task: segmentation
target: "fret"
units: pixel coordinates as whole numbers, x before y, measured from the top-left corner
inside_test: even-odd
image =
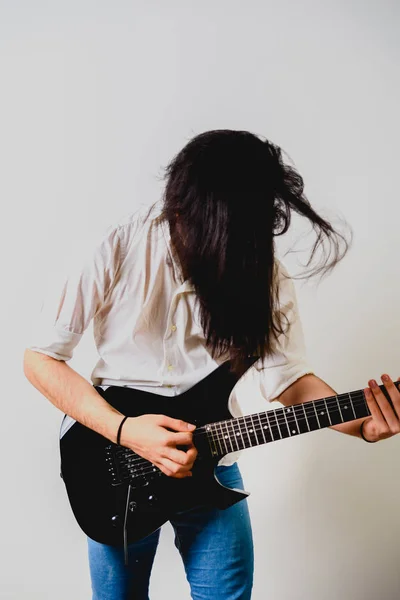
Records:
[[[284,423],[286,426],[289,434],[291,435],[291,432],[289,424],[287,419],[286,412],[287,414],[287,409],[283,407],[281,410],[282,410],[282,415],[283,413],[285,423]]]
[[[218,454],[222,456],[224,454],[220,437],[218,429],[218,423],[216,423],[211,426],[214,428],[214,432],[215,438],[217,445]]]
[[[338,405],[339,405],[343,421],[344,422],[348,422],[354,420],[356,417],[351,401],[348,394],[342,394],[337,396]]]
[[[231,440],[235,440],[234,441],[236,445],[236,451],[240,449],[239,446],[238,440],[236,435],[234,425],[235,421],[236,420],[232,419],[227,422],[230,424],[232,431],[230,435],[231,435]]]
[[[320,424],[319,423],[318,418],[313,400],[309,402],[303,403],[304,410],[306,414],[307,421],[309,426],[309,430],[312,431],[316,430],[320,428]]]
[[[273,436],[273,441],[275,441],[282,438],[280,430],[278,426],[277,419],[276,420],[275,410],[271,410],[266,412],[267,416],[272,436]]]
[[[314,411],[318,424],[318,428],[321,428],[321,426],[318,415],[315,403],[316,402],[312,401],[312,404]]]
[[[224,423],[226,431],[225,438],[229,442],[230,448],[229,452],[233,452],[234,450],[232,442],[231,436],[228,429],[228,421],[225,421]]]
[[[266,443],[266,438],[264,434],[263,428],[260,417],[260,413],[253,415],[253,420],[255,421],[255,425],[257,432],[258,441],[260,445]]]
[[[344,422],[341,414],[339,405],[336,396],[332,396],[325,399],[325,400],[331,425],[336,425]]]
[[[275,413],[281,435],[281,438],[286,438],[290,436],[290,432],[288,427],[286,421],[283,408],[278,408],[280,409],[275,409]]]
[[[298,429],[300,433],[305,433],[310,431],[310,427],[309,427],[306,413],[304,407],[304,403],[300,403],[302,404],[294,405],[293,408],[296,418],[297,423],[298,425]]]
[[[207,425],[206,427],[207,437],[212,455],[217,457],[218,452],[216,444],[213,433],[213,429],[211,425]]]
[[[247,441],[243,435],[243,440],[247,448],[252,446],[251,441],[250,435],[248,431],[247,424],[245,418],[246,417],[241,417],[241,423],[244,424],[244,430],[242,426],[242,432],[243,434],[243,430],[246,435],[247,439]]]
[[[217,424],[216,422],[216,436],[220,449],[221,455],[227,454],[227,450],[226,446],[225,441],[222,434],[221,433],[221,425],[219,421]],[[225,451],[224,449],[225,446]]]
[[[266,443],[267,443],[267,440],[264,431],[264,427],[262,422],[261,419],[260,413],[257,414],[257,415],[259,423],[261,433],[263,437],[263,442]]]
[[[291,406],[283,409],[284,411],[285,416],[288,428],[291,436],[295,435],[299,433],[299,430],[293,407]]]
[[[235,440],[236,448],[236,450],[240,450],[245,448],[245,446],[243,443],[242,437],[239,425],[237,419],[231,419],[230,422],[232,430],[232,436]]]
[[[260,441],[258,437],[258,432],[255,424],[253,419],[253,415],[250,415],[251,422],[253,431],[254,431],[254,436],[257,443],[258,446],[260,443]]]
[[[335,397],[339,411],[341,419],[341,422],[344,422],[343,414],[342,413],[339,400],[338,396],[335,396]]]
[[[316,412],[318,419],[320,429],[321,428],[327,427],[330,425],[324,401],[324,399],[319,399],[321,400],[317,400],[313,401]]]
[[[236,421],[236,426],[237,430],[236,433],[238,441],[241,449],[246,449],[248,446],[244,433],[243,427],[241,422],[241,418]],[[240,433],[238,437],[237,433]]]
[[[326,412],[329,420],[329,424],[331,427],[332,423],[331,418],[329,412],[326,400],[326,398],[323,399],[324,401]]]
[[[252,425],[252,420],[250,415],[247,415],[244,417],[249,434],[250,438],[250,442],[251,446],[255,446],[256,434]]]
[[[215,430],[214,428],[215,434],[215,438],[217,442],[218,448],[218,454],[222,456],[224,455],[223,442],[222,435],[221,437],[220,430],[220,426],[219,422],[214,423]]]
[[[356,394],[359,395],[359,399],[353,402],[349,393],[338,395],[338,402],[344,422],[351,421],[369,414],[365,405],[363,392],[361,396],[361,390]]]
[[[266,437],[268,441],[273,441],[275,440],[271,426],[268,415],[268,411],[264,412],[263,427],[264,434]]]
[[[229,453],[229,451],[225,440],[225,436],[223,431],[222,428],[222,422],[218,422],[219,428],[219,434],[220,438],[222,441],[224,445],[225,449],[225,453]]]
[[[355,392],[349,393],[349,397],[352,405],[352,408],[357,418],[365,417],[370,414],[369,409],[366,403],[365,395],[363,389]]]
[[[293,412],[293,416],[296,424],[298,434],[299,433],[301,433],[295,410],[295,407],[293,406],[289,408],[291,408]]]
[[[347,394],[350,404],[354,417],[355,418],[356,418],[356,414],[354,408],[352,400],[350,393]]]

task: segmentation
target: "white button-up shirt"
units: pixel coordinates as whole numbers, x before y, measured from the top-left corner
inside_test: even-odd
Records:
[[[143,206],[107,228],[94,245],[73,260],[66,271],[61,285],[48,289],[37,319],[33,325],[27,347],[62,361],[69,361],[84,332],[92,319],[95,342],[99,357],[91,375],[92,384],[106,389],[110,385],[128,386],[167,396],[180,395],[208,375],[229,357],[224,356],[214,361],[205,345],[205,339],[200,324],[194,289],[188,280],[184,280],[180,267],[171,250],[169,226],[157,220],[163,204],[159,199],[146,221],[149,206]],[[303,335],[293,283],[281,262],[277,261],[280,280],[280,310],[285,313],[290,323],[289,333],[279,338],[274,355],[265,360],[266,369],[259,371],[262,361],[258,361],[242,376],[255,375],[262,395],[268,402],[278,397],[284,390],[300,377],[312,371],[306,359]],[[229,401],[229,407],[234,417],[242,414],[233,388]],[[61,435],[75,422],[68,417],[63,424]],[[221,464],[231,464],[236,457],[236,453],[222,459]]]

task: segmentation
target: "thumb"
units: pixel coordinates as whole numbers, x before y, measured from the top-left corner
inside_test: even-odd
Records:
[[[182,432],[192,431],[197,427],[193,424],[191,424],[179,419],[175,419],[167,416],[163,416],[162,426],[172,429],[172,430]]]

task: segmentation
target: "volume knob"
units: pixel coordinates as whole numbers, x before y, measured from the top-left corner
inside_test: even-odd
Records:
[[[148,497],[148,504],[151,506],[155,506],[153,505],[157,504],[158,500],[157,496],[156,496],[153,494]]]
[[[119,515],[115,515],[111,518],[111,522],[113,527],[117,527],[119,525],[120,521],[120,517]]]

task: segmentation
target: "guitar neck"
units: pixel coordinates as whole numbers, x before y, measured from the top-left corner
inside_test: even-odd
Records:
[[[366,401],[364,391],[360,389],[355,391],[314,400],[304,403],[288,406],[208,424],[198,429],[196,433],[206,433],[213,457],[222,457],[229,453],[317,430],[366,417],[371,414]],[[381,389],[392,406],[392,402],[384,385],[379,385]],[[400,388],[400,382],[395,382],[396,388]]]

